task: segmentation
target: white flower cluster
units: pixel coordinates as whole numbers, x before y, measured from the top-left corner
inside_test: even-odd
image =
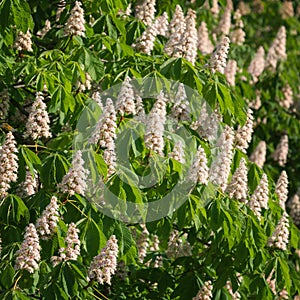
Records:
[[[8,189],[9,190],[11,182],[16,182],[17,180],[18,162],[18,158],[16,154],[18,151],[16,147],[16,142],[12,132],[8,132],[5,140],[0,151],[0,198],[4,198],[7,194]]]
[[[289,238],[289,223],[288,216],[286,212],[284,212],[281,218],[272,235],[268,240],[268,241],[267,245],[270,247],[274,247],[281,250],[286,251],[287,249],[288,242]]]
[[[212,72],[214,73],[218,71],[219,72],[223,74],[224,74],[224,70],[226,66],[226,62],[229,49],[230,41],[228,37],[224,37],[220,43],[218,44],[216,49],[209,60],[208,65]]]
[[[128,77],[126,77],[123,83],[122,83],[120,91],[117,98],[116,106],[116,110],[122,117],[126,114],[131,114],[135,115],[136,113],[136,107],[134,99],[135,99],[134,92],[133,88],[130,82],[132,80]]]
[[[170,56],[177,55],[181,53],[182,53],[182,47],[181,40],[182,36],[184,33],[186,28],[186,24],[184,16],[182,9],[179,5],[176,5],[176,8],[173,16],[170,23],[169,28],[169,39],[165,45],[164,50],[165,53]]]
[[[77,258],[80,254],[80,241],[78,236],[79,230],[76,226],[75,223],[70,223],[68,227],[68,230],[65,239],[66,248],[63,248],[65,247],[59,249],[59,256],[53,256],[52,255],[51,260],[54,266],[55,266],[61,262],[69,260],[77,260]]]
[[[197,182],[201,184],[207,185],[208,184],[209,170],[207,163],[207,159],[206,154],[204,150],[200,144],[199,146],[196,155],[190,170],[189,177],[193,182]]]
[[[289,151],[288,136],[287,134],[286,134],[281,137],[280,141],[275,150],[272,154],[273,159],[278,162],[278,163],[280,166],[284,166],[285,165],[287,161],[288,151]]]
[[[5,89],[4,90],[0,92],[0,120],[4,120],[8,116],[9,108],[9,96],[8,91],[9,90]]]
[[[79,194],[84,195],[85,191],[87,187],[87,177],[89,173],[89,171],[84,168],[84,161],[82,158],[82,154],[80,150],[78,150],[73,158],[72,163],[72,165],[68,171],[64,176],[61,183],[58,184],[58,188],[64,193],[69,193],[70,195],[74,195],[75,193]]]
[[[193,300],[209,300],[213,299],[212,290],[213,288],[212,283],[209,279],[209,281],[205,281],[201,289],[200,289],[195,297],[193,297]]]
[[[261,168],[263,168],[266,158],[266,142],[261,140],[255,149],[250,156],[249,160],[254,163]]]
[[[250,9],[249,4],[244,2],[245,1],[240,1],[238,4],[238,8],[242,16],[246,15],[251,13],[251,7]]]
[[[135,8],[135,16],[138,20],[142,21],[145,25],[150,26],[152,23],[154,19],[156,10],[155,7],[155,0],[139,0],[136,5]]]
[[[164,130],[164,126],[166,119],[166,100],[163,91],[161,91],[157,98],[157,99],[152,108],[147,118],[146,125],[145,140],[145,146],[163,157],[164,142],[163,138]]]
[[[280,14],[282,18],[282,19],[286,19],[291,17],[295,17],[294,16],[293,1],[284,1],[282,4],[281,8],[280,9]]]
[[[293,98],[293,91],[290,85],[288,84],[286,84],[282,89],[283,97],[279,102],[281,106],[287,109],[289,109],[293,104],[294,103]]]
[[[239,292],[238,291],[234,292],[233,291],[231,281],[227,281],[226,284],[226,289],[227,289],[229,293],[232,298],[230,299],[235,300],[241,299],[241,296]]]
[[[219,145],[218,149],[217,158],[213,162],[210,168],[209,174],[209,178],[211,182],[219,186],[223,192],[226,190],[228,178],[230,172],[230,168],[233,156],[233,152],[234,132],[232,128],[226,125],[218,141],[218,145]]]
[[[229,195],[230,198],[234,198],[243,202],[247,202],[248,186],[248,176],[247,178],[248,173],[245,159],[243,157],[240,161],[239,167],[236,169],[231,179],[231,181],[228,185],[226,191]]]
[[[286,171],[283,170],[280,175],[276,183],[275,192],[278,196],[279,200],[279,204],[282,209],[285,210],[285,204],[288,198],[288,177]]]
[[[59,0],[59,2],[57,4],[56,18],[56,22],[58,22],[60,18],[61,14],[64,10],[66,6],[66,0]]]
[[[35,227],[34,224],[30,223],[26,228],[23,242],[20,248],[16,253],[17,258],[16,256],[15,269],[17,270],[22,269],[26,270],[30,273],[32,273],[36,270],[38,269],[38,263],[40,260],[40,248],[38,235]]]
[[[171,117],[179,121],[189,121],[190,119],[190,104],[187,98],[187,96],[185,90],[184,84],[180,83],[179,83],[177,92],[175,95],[174,100],[174,104],[171,111]]]
[[[48,19],[45,21],[45,25],[44,28],[43,28],[37,32],[37,36],[41,37],[42,38],[50,31],[51,27],[51,23]]]
[[[140,224],[140,225],[142,229],[141,235],[139,237],[137,241],[138,257],[140,263],[143,263],[144,259],[146,256],[149,245],[149,233],[145,225],[146,224]]]
[[[235,13],[234,18],[236,21],[234,29],[230,36],[231,38],[231,42],[237,44],[237,45],[241,45],[244,43],[246,34],[245,33],[243,29],[244,28],[244,24],[242,20],[241,19],[241,13],[239,9],[237,9]]]
[[[289,205],[290,209],[290,213],[289,213],[295,224],[298,226],[300,225],[300,199],[298,194],[295,194],[289,202],[290,202]]]
[[[146,118],[146,116],[145,112],[142,98],[137,94],[135,94],[136,106],[136,115],[138,119],[139,121],[140,119],[140,122],[144,123]]]
[[[46,108],[46,104],[43,102],[44,98],[41,92],[37,92],[39,93],[36,93],[36,98],[31,108],[30,113],[28,119],[26,123],[26,130],[24,134],[24,137],[30,137],[34,140],[36,140],[42,138],[42,137],[49,138],[52,136],[50,129],[49,123],[50,123],[49,117]]]
[[[77,88],[79,92],[83,92],[87,90],[90,90],[92,86],[92,79],[89,73],[86,72],[85,75],[85,80],[84,82],[78,81],[77,80],[76,87]]]
[[[28,30],[25,35],[23,32],[19,32],[17,36],[14,44],[14,48],[15,48],[20,51],[26,51],[31,52],[33,51],[32,46],[31,34],[29,30]]]
[[[249,206],[257,217],[260,218],[261,210],[262,208],[266,209],[268,208],[269,190],[267,175],[264,173],[260,181],[250,199],[250,200],[248,204]]]
[[[235,86],[235,79],[237,68],[237,63],[236,61],[231,59],[230,61],[229,59],[225,68],[224,73],[226,77],[227,81],[231,86]]]
[[[217,18],[219,14],[220,10],[219,9],[218,0],[212,0],[212,5],[210,11],[214,17],[215,18]],[[209,4],[208,5],[209,7]]]
[[[25,180],[19,185],[16,192],[21,197],[27,197],[32,195],[36,193],[38,188],[38,175],[36,171],[37,170],[34,170],[34,174],[33,176],[26,165],[26,167]]]
[[[229,34],[231,26],[231,10],[227,8],[226,8],[224,12],[218,25],[218,33],[225,36]]]
[[[50,201],[50,202],[37,220],[36,223],[36,228],[42,240],[47,240],[51,239],[57,227],[57,223],[59,219],[59,214],[58,209],[57,198],[53,195]]]
[[[68,19],[66,25],[65,23],[64,31],[65,35],[70,36],[80,36],[84,37],[85,35],[85,26],[84,11],[81,6],[81,2],[77,1],[76,0],[75,5],[71,11],[71,15]]]
[[[88,271],[88,276],[91,280],[95,279],[101,284],[108,283],[110,286],[111,282],[112,275],[114,275],[117,267],[118,247],[116,236],[112,235],[107,242],[105,247],[102,249],[100,254],[94,257]]]
[[[91,97],[97,104],[101,110],[102,112],[103,110],[103,104],[101,99],[100,92],[98,91],[96,91],[92,93]]]
[[[286,28],[283,26],[281,26],[272,44],[269,49],[266,60],[266,67],[272,69],[270,70],[275,70],[277,65],[277,61],[286,59],[287,54],[286,53]]]
[[[165,11],[162,15],[157,17],[155,22],[156,22],[157,26],[156,24],[157,34],[160,35],[167,37],[168,35],[169,28],[168,15]]]
[[[177,161],[183,164],[185,163],[185,158],[184,149],[182,141],[178,141],[174,146],[173,151],[169,153],[169,157],[172,158]]]
[[[258,77],[261,75],[264,70],[265,66],[265,52],[263,46],[260,46],[255,54],[254,58],[252,59],[248,68],[248,71],[252,77],[254,83],[258,81]]]
[[[214,48],[214,47],[210,39],[209,38],[208,30],[206,22],[202,21],[198,29],[198,48],[203,55],[210,54],[211,54]]]
[[[180,238],[180,234],[178,230],[172,230],[169,237],[168,243],[168,247],[166,253],[169,258],[173,258],[174,259],[183,256],[190,256],[191,254],[191,246],[189,242],[187,240],[187,235],[186,233],[181,236]]]

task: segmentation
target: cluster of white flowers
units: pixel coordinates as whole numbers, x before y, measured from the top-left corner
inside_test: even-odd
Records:
[[[182,47],[181,40],[186,28],[186,24],[184,16],[182,9],[179,5],[176,5],[176,9],[173,16],[169,26],[169,39],[165,45],[164,50],[165,53],[170,56],[178,56],[178,54],[182,53]]]
[[[224,37],[220,43],[218,44],[216,49],[213,53],[208,63],[209,67],[214,74],[217,71],[223,74],[224,74],[224,70],[226,66],[226,62],[229,49],[230,41],[228,37]]]
[[[187,235],[186,233],[181,236],[180,238],[180,234],[178,230],[172,230],[169,237],[168,243],[168,247],[166,253],[169,258],[175,258],[173,259],[183,256],[190,256],[191,254],[191,246],[189,242],[187,240]]]
[[[293,91],[290,85],[288,84],[286,84],[282,89],[283,97],[279,102],[281,106],[287,109],[289,109],[293,104],[294,103],[293,98]]]
[[[86,72],[85,75],[85,80],[84,82],[78,81],[77,80],[76,87],[77,88],[79,92],[83,92],[87,90],[90,90],[92,86],[92,79],[89,73]]]
[[[241,10],[237,9],[234,16],[235,22],[235,26],[233,31],[231,34],[230,39],[231,37],[231,42],[234,43],[238,45],[242,45],[244,43],[246,34],[245,33],[243,29],[244,28],[244,24],[242,20],[241,19],[242,16],[240,11]]]
[[[138,0],[136,5],[135,8],[135,17],[139,20],[141,21],[148,26],[149,26],[152,24],[155,17],[155,11],[156,13],[155,4],[155,0]]]
[[[52,135],[50,131],[50,125],[49,127],[50,122],[48,114],[46,108],[46,104],[43,102],[44,98],[41,92],[37,92],[39,93],[36,93],[36,98],[31,108],[30,113],[28,119],[26,123],[26,130],[24,134],[24,137],[31,137],[34,141],[43,137],[48,138],[50,138]]]
[[[34,171],[34,175],[31,173],[27,166],[26,167],[25,179],[18,187],[16,193],[21,197],[25,197],[30,196],[36,193],[38,188],[38,175],[35,169]]]
[[[260,46],[255,54],[255,55],[250,64],[248,68],[248,71],[251,75],[254,83],[258,81],[258,77],[261,75],[264,70],[265,66],[265,60],[264,55],[265,57],[265,52],[263,46]]]
[[[252,162],[256,164],[261,168],[263,168],[266,158],[266,142],[261,140],[255,149],[250,156],[249,160]]]
[[[238,291],[234,292],[233,291],[231,281],[227,281],[226,284],[226,289],[227,289],[229,293],[232,298],[230,299],[235,300],[241,299],[241,296],[239,292]]]
[[[42,38],[50,31],[51,27],[51,23],[48,19],[45,21],[45,25],[44,28],[43,28],[37,32],[37,36],[41,37]]]
[[[182,48],[182,56],[192,64],[194,65],[196,60],[197,54],[198,39],[198,35],[196,27],[196,14],[194,10],[190,9],[189,8],[187,15],[185,19],[186,24],[186,28],[183,35],[181,40]]]
[[[208,30],[206,22],[202,21],[198,29],[198,48],[203,55],[210,54],[211,54],[214,48],[214,47],[210,39],[209,38]]]
[[[286,212],[284,212],[279,222],[271,236],[268,240],[268,241],[267,245],[270,247],[274,247],[281,250],[286,251],[287,249],[288,242],[289,238],[289,223],[288,216]]]
[[[15,269],[17,270],[22,269],[26,270],[30,273],[32,273],[36,270],[38,269],[38,263],[40,260],[40,248],[38,235],[35,227],[34,224],[30,223],[26,228],[23,242],[20,248],[16,253],[17,258],[16,256]]]
[[[124,116],[124,114],[131,114],[135,115],[136,113],[136,108],[134,98],[135,100],[134,92],[133,88],[130,82],[132,80],[128,77],[126,77],[123,83],[122,83],[120,91],[117,98],[116,107],[116,111],[122,116]]]
[[[238,8],[242,16],[246,15],[251,13],[251,10],[248,3],[243,2],[245,1],[240,1],[238,4]]]
[[[169,153],[169,157],[172,158],[177,161],[183,164],[185,163],[185,158],[184,149],[182,141],[177,141],[174,146],[173,151]]]
[[[36,223],[36,228],[42,240],[47,240],[51,239],[57,227],[57,223],[59,219],[59,214],[58,209],[57,198],[53,195],[50,201],[50,202],[37,220]]]
[[[277,65],[277,61],[286,59],[286,28],[283,26],[281,26],[272,44],[269,49],[266,60],[266,67],[272,69],[270,70],[275,70]]]
[[[139,262],[143,263],[145,256],[146,258],[147,251],[149,247],[149,233],[145,225],[146,224],[140,224],[142,231],[137,241],[138,256]]]
[[[61,262],[69,260],[77,260],[77,258],[80,254],[80,244],[79,235],[78,237],[79,230],[76,226],[75,223],[70,223],[68,227],[68,230],[65,239],[66,248],[63,248],[65,247],[59,249],[59,256],[53,256],[52,255],[51,260],[54,266]]]
[[[213,299],[212,291],[213,289],[212,283],[209,279],[209,281],[205,281],[201,289],[200,289],[195,297],[193,297],[193,300],[209,300]]]
[[[199,146],[196,155],[190,170],[189,177],[193,182],[197,182],[201,184],[207,185],[208,184],[209,170],[207,163],[207,159],[206,154],[204,150],[200,144]]]
[[[210,7],[210,12],[211,12],[214,18],[217,18],[218,16],[220,11],[218,3],[218,0],[212,0],[212,5],[211,7],[209,5],[209,1],[206,1],[205,3],[205,7],[208,8],[209,8]]]
[[[9,96],[8,91],[9,90],[5,89],[4,90],[0,92],[0,120],[4,120],[8,116],[9,108]]]
[[[71,14],[67,21],[65,25],[64,30],[65,35],[72,36],[80,36],[84,37],[85,35],[85,26],[84,11],[81,6],[81,2],[77,1],[76,0],[75,5],[71,11]]]
[[[102,112],[103,110],[103,105],[100,93],[99,91],[96,91],[92,93],[91,97],[97,104],[101,110]]]
[[[300,225],[300,199],[298,194],[295,194],[289,202],[290,211],[289,213],[295,224],[298,226]]]
[[[72,161],[72,165],[68,171],[64,176],[61,183],[58,184],[58,188],[64,193],[69,193],[70,195],[74,195],[75,193],[79,194],[84,195],[85,191],[87,187],[87,177],[89,173],[89,171],[84,168],[84,161],[82,158],[82,154],[80,150],[77,150],[75,156]]]
[[[235,79],[237,68],[237,63],[236,61],[231,59],[230,61],[229,59],[225,68],[224,73],[226,77],[227,81],[231,86],[235,86]]]
[[[281,8],[280,9],[280,14],[282,18],[282,19],[286,19],[291,17],[295,17],[294,16],[293,1],[284,1],[282,4]]]
[[[279,202],[279,204],[284,211],[285,209],[285,204],[288,198],[288,177],[286,171],[283,170],[280,175],[276,183],[275,192],[278,196]]]
[[[184,84],[180,83],[179,83],[177,91],[174,98],[174,104],[171,111],[171,117],[179,121],[189,121],[190,119],[190,106],[185,90]]]
[[[229,195],[230,198],[234,198],[239,200],[243,202],[247,202],[248,186],[248,176],[247,178],[248,173],[245,159],[243,157],[240,161],[239,167],[236,169],[231,179],[231,181],[228,185],[226,191]]]
[[[164,126],[166,119],[166,100],[163,91],[161,91],[148,116],[146,122],[145,143],[146,147],[152,150],[163,157],[164,142],[163,138],[164,130]]]
[[[8,189],[9,190],[11,182],[16,182],[17,180],[18,162],[18,158],[16,154],[18,151],[16,147],[16,142],[12,132],[8,132],[5,140],[0,151],[0,198],[4,198],[7,194]]]
[[[66,6],[66,0],[59,0],[59,2],[57,4],[56,18],[56,22],[58,22],[60,18],[61,14],[64,10]]]
[[[228,35],[230,31],[231,25],[231,11],[230,9],[226,8],[224,12],[218,25],[218,33],[224,35]]]
[[[135,94],[136,106],[136,115],[138,120],[140,120],[140,122],[144,123],[146,118],[146,114],[145,113],[143,101],[141,97],[137,94]]]
[[[19,32],[17,36],[14,44],[14,48],[15,48],[20,51],[26,51],[31,52],[33,51],[32,46],[31,34],[29,30],[28,30],[25,35],[23,32]]]
[[[256,90],[255,92],[256,96],[253,100],[249,102],[249,107],[254,108],[252,109],[258,110],[261,106],[261,92],[260,90]],[[253,126],[254,125],[258,123],[259,122],[254,122]]]
[[[254,121],[253,115],[253,111],[249,108],[248,107],[247,114],[247,118],[246,123],[242,126],[239,125],[235,135],[235,142],[236,148],[240,150],[245,153],[249,146],[250,141],[251,142],[253,130],[253,119]]]
[[[93,280],[93,279],[97,280],[101,284],[106,283],[110,285],[112,276],[115,274],[117,267],[117,259],[119,250],[118,247],[118,242],[115,236],[116,235],[112,235],[107,242],[105,247],[102,249],[100,254],[94,257],[92,262],[88,270],[88,275],[89,279]]]
[[[230,168],[233,156],[233,152],[234,132],[232,128],[226,125],[219,139],[218,140],[217,145],[219,145],[216,159],[213,162],[210,168],[209,174],[209,178],[211,182],[219,186],[223,192],[226,190],[228,178],[230,172]]]
[[[285,165],[287,161],[288,151],[289,151],[288,136],[287,134],[286,134],[281,137],[280,141],[275,150],[272,154],[273,159],[278,162],[278,163],[280,166],[284,166]]]
[[[267,175],[264,173],[260,181],[251,197],[249,202],[249,206],[258,218],[260,218],[261,210],[262,208],[266,209],[268,208],[269,190]]]
[[[160,35],[167,37],[168,35],[169,28],[168,15],[165,11],[161,16],[157,17],[155,22],[156,24],[157,34]]]

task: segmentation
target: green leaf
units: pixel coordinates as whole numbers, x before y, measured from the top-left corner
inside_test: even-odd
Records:
[[[0,274],[0,279],[1,285],[3,285],[5,289],[9,289],[13,284],[13,280],[14,274],[15,274],[14,269],[10,263],[5,266],[3,271]]]

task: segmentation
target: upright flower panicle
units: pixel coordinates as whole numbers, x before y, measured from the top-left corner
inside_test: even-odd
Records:
[[[275,192],[278,196],[279,200],[279,204],[282,209],[285,210],[285,204],[288,198],[288,177],[286,171],[282,171],[279,178],[278,178],[275,189]]]
[[[213,289],[212,283],[209,279],[209,281],[205,281],[204,284],[201,289],[200,289],[195,297],[193,297],[193,300],[209,300],[213,299],[212,291]]]
[[[25,180],[18,186],[17,193],[20,197],[27,197],[32,195],[36,193],[38,188],[38,175],[35,169],[34,171],[34,175],[32,175],[31,171],[26,166]]]
[[[251,10],[248,3],[246,3],[243,1],[239,1],[238,6],[238,8],[242,16],[246,15],[252,12],[251,11]]]
[[[166,100],[163,92],[161,91],[149,114],[146,122],[145,143],[146,147],[152,150],[163,157],[164,142],[163,138],[164,130],[164,126],[166,119]]]
[[[249,159],[251,162],[255,163],[261,168],[263,168],[266,158],[266,142],[261,140],[251,155]]]
[[[5,140],[0,151],[0,198],[4,198],[7,194],[10,187],[10,182],[16,182],[17,180],[18,162],[18,158],[16,154],[18,151],[16,146],[16,142],[12,132],[8,132]]]
[[[138,20],[142,21],[145,25],[150,26],[153,22],[155,15],[156,10],[155,5],[155,0],[138,0],[138,1],[135,8],[135,16]]]
[[[85,26],[84,11],[81,6],[81,2],[76,0],[75,5],[71,11],[71,14],[65,25],[64,29],[65,35],[70,36],[80,36],[84,37],[85,35]]]
[[[50,122],[47,110],[46,109],[46,104],[43,102],[44,98],[41,92],[37,92],[39,93],[36,93],[36,98],[31,108],[30,113],[28,119],[26,123],[26,130],[24,134],[24,137],[30,137],[34,140],[36,140],[44,137],[45,138],[50,138],[52,135],[50,131],[50,125],[49,127]]]
[[[245,159],[243,157],[240,162],[239,166],[235,171],[231,179],[231,181],[227,187],[226,191],[229,195],[230,198],[234,198],[243,202],[247,202],[248,186],[248,172]]]
[[[191,247],[190,243],[185,239],[187,239],[187,235],[186,233],[181,236],[178,230],[172,230],[169,237],[168,244],[168,248],[166,252],[166,253],[169,258],[173,258],[175,259],[182,256],[190,256],[191,254]]]
[[[156,24],[157,34],[160,35],[164,36],[168,36],[168,27],[169,29],[168,15],[165,11],[162,15],[156,18]]]
[[[42,215],[37,219],[36,226],[37,231],[43,240],[47,240],[51,239],[57,227],[57,223],[59,219],[59,217],[57,199],[55,196],[52,196],[50,202],[42,213]]]
[[[226,8],[224,12],[218,25],[218,30],[219,34],[224,35],[229,35],[230,30],[231,26],[231,10],[227,8]]]
[[[25,35],[23,32],[19,32],[17,36],[14,44],[14,48],[15,48],[20,51],[26,51],[31,52],[33,51],[32,46],[31,34],[29,30],[28,30]]]
[[[289,149],[288,138],[288,134],[287,136],[286,134],[281,137],[280,141],[275,150],[272,154],[273,159],[278,162],[279,165],[283,167],[286,163]]]
[[[281,8],[280,9],[280,14],[282,18],[282,19],[286,19],[291,17],[295,17],[294,16],[293,1],[284,1],[282,4]]]
[[[190,170],[189,177],[193,182],[197,182],[201,184],[207,185],[208,184],[209,174],[209,169],[207,163],[207,158],[204,150],[200,144],[199,146],[196,155]]]
[[[228,37],[224,37],[220,43],[218,45],[216,49],[213,53],[208,63],[209,68],[210,68],[213,73],[217,72],[217,71],[223,74],[224,74],[224,70],[226,66],[226,62],[229,49],[230,41]]]
[[[85,191],[87,187],[87,182],[86,184],[88,173],[89,175],[89,171],[84,168],[84,161],[82,158],[82,154],[80,150],[78,150],[75,155],[73,159],[71,168],[68,170],[67,174],[63,177],[62,181],[58,186],[59,189],[64,193],[69,193],[70,195],[74,195],[75,193],[79,194],[84,195]]]
[[[38,269],[38,263],[40,260],[40,249],[39,240],[36,229],[34,225],[35,224],[30,223],[26,228],[25,231],[24,240],[20,248],[16,253],[17,258],[16,256],[15,269],[18,270],[23,269],[28,271],[30,273],[34,273],[34,271]]]
[[[229,59],[225,68],[224,73],[226,77],[227,81],[231,86],[235,86],[235,79],[237,68],[237,63],[236,61],[231,59],[230,61]]]
[[[119,92],[116,104],[116,111],[122,116],[124,116],[124,114],[131,114],[135,115],[136,113],[135,101],[134,92],[132,85],[130,83],[131,79],[127,76],[121,86],[120,92]]]
[[[299,226],[300,224],[300,199],[298,194],[295,194],[289,202],[290,202],[289,205],[290,211],[289,213],[295,224],[295,225]]]
[[[190,104],[187,98],[187,96],[185,90],[184,84],[180,83],[179,83],[177,91],[174,98],[174,104],[171,111],[171,116],[175,119],[179,121],[189,121],[190,119]]]
[[[243,29],[244,28],[244,24],[242,20],[241,19],[242,16],[240,11],[241,10],[237,9],[234,16],[235,22],[235,26],[233,31],[231,34],[231,42],[237,44],[237,45],[241,45],[244,43],[246,34],[245,33]]]
[[[110,286],[112,277],[115,273],[117,268],[117,264],[118,250],[119,252],[116,236],[112,235],[107,242],[105,247],[102,249],[100,254],[94,257],[92,262],[88,270],[88,275],[89,279],[93,280],[93,279],[97,280],[101,284],[108,283]]]
[[[263,47],[261,46],[260,46],[257,51],[248,68],[248,71],[252,77],[252,79],[254,83],[258,81],[258,77],[261,75],[264,70],[265,66],[265,52]]]
[[[61,14],[65,9],[66,5],[66,0],[59,0],[58,4],[57,2],[56,18],[56,20],[55,18],[56,22],[58,22],[60,18]]]
[[[47,19],[45,22],[45,24],[44,28],[43,28],[39,31],[37,32],[37,36],[38,36],[42,38],[50,31],[51,27],[51,22]]]
[[[7,118],[9,110],[10,105],[9,104],[9,94],[7,89],[4,89],[4,90],[0,92],[0,120],[5,120]]]
[[[283,97],[279,102],[281,106],[287,109],[288,109],[294,104],[293,97],[293,91],[290,85],[288,84],[286,84],[282,89]]]
[[[183,164],[184,162],[185,164],[185,157],[184,153],[183,144],[180,140],[179,142],[175,143],[175,145],[172,152],[169,155],[169,157],[174,159],[179,162]]]
[[[68,227],[67,233],[65,239],[66,248],[60,248],[59,251],[59,256],[53,256],[52,255],[51,260],[54,266],[61,262],[71,260],[77,260],[77,258],[80,254],[80,244],[79,235],[78,237],[79,230],[76,226],[75,223],[70,223]]]
[[[208,32],[207,25],[204,21],[202,21],[198,29],[198,48],[203,55],[210,54],[211,54],[214,48],[214,47],[211,41],[210,41]]]
[[[142,229],[141,235],[139,237],[137,241],[138,257],[140,263],[143,263],[145,256],[146,258],[147,251],[149,247],[149,233],[145,225],[146,224],[140,224],[140,225]]]

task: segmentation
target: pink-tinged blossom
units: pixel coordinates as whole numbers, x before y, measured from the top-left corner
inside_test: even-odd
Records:
[[[297,194],[295,194],[289,202],[290,213],[289,211],[289,213],[295,224],[298,226],[300,225],[300,202],[299,195]]]
[[[209,281],[205,281],[201,289],[200,289],[195,297],[193,297],[193,300],[209,300],[213,299],[212,291],[213,289],[212,283],[209,279]]]
[[[157,34],[160,35],[167,37],[168,35],[169,28],[168,15],[165,11],[161,16],[157,17],[156,20]]]
[[[261,140],[255,149],[250,156],[249,160],[252,162],[256,164],[261,168],[263,168],[266,158],[266,142]]]
[[[179,83],[177,91],[174,98],[174,104],[171,111],[171,117],[179,121],[189,121],[190,119],[190,104],[187,98],[187,96],[185,90],[184,84],[180,83]]]
[[[102,249],[100,254],[94,257],[92,262],[88,270],[88,277],[92,280],[97,280],[101,284],[107,283],[107,284],[111,285],[111,277],[115,274],[117,267],[117,259],[119,250],[117,241],[116,236],[112,235],[107,242],[105,247]]]
[[[16,193],[21,197],[27,197],[32,195],[36,193],[38,189],[38,175],[35,169],[32,176],[32,174],[30,170],[26,167],[25,179],[18,187]]]
[[[47,240],[51,239],[56,230],[57,226],[57,223],[59,219],[59,214],[58,209],[57,198],[53,195],[50,201],[50,202],[37,220],[36,223],[36,228],[42,240]]]
[[[80,242],[78,234],[80,230],[76,227],[75,223],[70,223],[68,227],[67,233],[65,239],[65,245],[67,246],[59,249],[59,256],[53,256],[52,255],[51,260],[54,266],[61,262],[71,260],[77,260],[77,258],[80,254]]]
[[[224,12],[218,25],[218,30],[219,34],[226,35],[224,36],[229,35],[230,30],[231,26],[231,10],[227,8],[226,8]]]
[[[169,237],[168,243],[168,247],[166,253],[169,258],[175,259],[179,257],[186,256],[190,256],[191,254],[191,246],[189,242],[187,240],[187,235],[186,233],[181,236],[178,230],[172,230]]]
[[[16,154],[18,151],[16,146],[16,142],[12,132],[8,132],[5,140],[0,151],[0,198],[4,198],[7,194],[7,193],[10,188],[10,182],[16,182],[17,180],[18,162],[18,158]]]
[[[280,175],[276,183],[275,192],[278,196],[279,202],[280,207],[284,210],[285,210],[285,204],[288,198],[288,177],[286,171],[283,170]]]
[[[85,80],[84,82],[78,81],[77,80],[76,87],[77,88],[79,92],[83,92],[87,90],[90,90],[92,87],[92,79],[90,75],[86,71],[85,76]]]
[[[9,110],[10,105],[9,104],[9,94],[7,89],[4,89],[4,90],[0,92],[0,120],[5,120],[7,118]]]
[[[226,62],[229,49],[230,41],[228,37],[224,37],[220,43],[218,44],[216,49],[209,60],[208,65],[210,69],[213,73],[217,72],[217,71],[223,74],[224,74],[224,70],[226,66]]]
[[[75,193],[79,194],[84,195],[85,191],[87,187],[87,177],[89,173],[89,171],[84,168],[84,161],[82,158],[82,154],[80,150],[78,150],[73,158],[72,162],[72,166],[70,168],[67,173],[63,178],[61,183],[59,185],[58,183],[58,188],[64,193],[69,193],[67,194],[74,195]]]
[[[283,167],[286,163],[289,149],[288,138],[288,134],[287,136],[286,134],[281,137],[280,141],[275,150],[272,154],[273,159],[278,162],[279,165]]]
[[[244,2],[245,1],[240,1],[238,4],[238,8],[242,16],[246,15],[251,13],[251,7],[250,9],[249,4]]]
[[[290,85],[288,84],[286,84],[282,89],[283,97],[279,102],[281,106],[287,109],[288,109],[294,104],[293,95],[293,91]]]
[[[56,18],[56,22],[58,22],[60,19],[61,13],[65,10],[66,4],[66,0],[59,0],[58,4],[57,2]]]
[[[41,92],[37,92],[39,93],[36,93],[36,98],[30,110],[30,113],[28,119],[26,123],[26,130],[24,134],[24,137],[30,137],[34,140],[36,140],[44,137],[45,138],[50,138],[52,135],[50,131],[50,125],[49,127],[50,122],[47,110],[45,109],[47,108],[45,103],[43,102],[44,98]]]
[[[31,52],[33,51],[32,46],[31,34],[29,30],[28,29],[25,35],[23,32],[19,32],[17,36],[14,44],[14,48],[15,48],[20,51],[26,51]]]
[[[71,14],[65,25],[64,30],[65,35],[70,36],[80,36],[84,37],[85,35],[85,26],[84,11],[81,6],[81,2],[77,1],[76,0],[75,5],[71,11]]]
[[[258,81],[258,77],[261,75],[264,70],[265,66],[265,52],[263,47],[261,46],[260,46],[257,51],[248,68],[248,71],[249,73],[252,77],[253,82],[255,83]]]
[[[210,54],[213,52],[214,47],[209,37],[207,26],[207,24],[203,21],[202,21],[198,29],[198,48],[203,55]]]
[[[170,154],[169,152],[169,157],[172,158],[177,161],[183,164],[184,162],[185,164],[185,158],[184,149],[182,141],[179,141],[175,143],[173,150]]]
[[[39,268],[38,263],[40,260],[40,248],[38,235],[35,227],[34,224],[30,223],[26,228],[23,242],[20,248],[16,253],[17,258],[16,256],[15,269],[18,270],[22,270],[22,269],[26,270],[30,273],[32,273]]]
[[[146,258],[147,251],[149,247],[149,233],[145,225],[146,224],[140,224],[142,231],[138,239],[137,240],[138,258],[140,263],[143,263],[145,256]]]
[[[237,62],[234,60],[228,60],[227,64],[225,68],[224,73],[226,77],[227,81],[231,86],[235,86],[235,78],[237,70]]]
[[[280,10],[279,11],[282,18],[283,19],[291,18],[294,17],[293,1],[284,1],[281,6]]]
[[[44,28],[43,28],[37,32],[37,36],[41,37],[42,38],[50,31],[51,27],[51,23],[48,19],[45,21],[45,25]]]
[[[103,105],[101,97],[100,92],[96,91],[91,95],[91,97],[97,104],[101,110],[102,112],[103,110]]]
[[[135,9],[135,17],[146,25],[149,26],[152,24],[155,17],[156,8],[155,7],[155,0],[138,0]]]
[[[122,116],[130,114],[135,115],[136,113],[135,99],[134,92],[133,88],[130,82],[132,80],[128,77],[126,77],[123,83],[122,83],[120,91],[117,98],[116,107],[116,111]]]
[[[207,159],[206,154],[204,150],[200,144],[199,146],[196,155],[190,170],[189,177],[193,182],[197,182],[201,184],[206,185],[208,184],[209,173],[209,169],[207,163]]]
[[[232,298],[230,299],[235,300],[241,299],[241,296],[239,292],[237,291],[233,292],[231,281],[227,281],[226,284],[226,289],[227,289],[229,293]]]

